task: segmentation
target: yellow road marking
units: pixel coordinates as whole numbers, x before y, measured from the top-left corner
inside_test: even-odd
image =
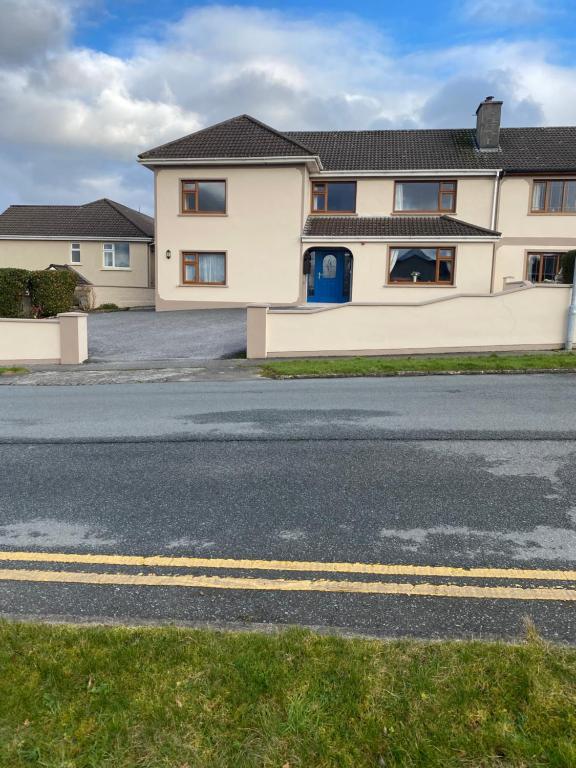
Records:
[[[157,586],[242,590],[298,591],[404,595],[461,598],[576,601],[576,590],[557,588],[542,588],[463,586],[450,584],[404,583],[324,580],[293,580],[260,578],[177,575],[106,573],[16,569],[0,569],[0,580],[35,582],[77,583],[99,585]]]
[[[39,552],[7,552],[0,552],[0,561],[9,562],[35,562],[146,567],[160,567],[256,570],[333,573],[350,573],[384,575],[421,576],[493,579],[514,579],[576,581],[576,570],[560,570],[501,568],[463,568],[459,567],[335,562],[265,560],[183,557],[118,555]]]

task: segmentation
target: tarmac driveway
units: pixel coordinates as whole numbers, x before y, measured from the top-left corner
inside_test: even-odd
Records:
[[[143,361],[177,359],[216,359],[234,356],[246,349],[246,311],[241,309],[208,310],[157,312],[150,310],[134,310],[106,313],[92,313],[88,319],[89,357],[91,361]]]

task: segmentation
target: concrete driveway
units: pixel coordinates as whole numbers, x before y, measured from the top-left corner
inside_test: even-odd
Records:
[[[88,319],[89,349],[90,361],[143,361],[177,359],[215,359],[233,356],[246,349],[246,312],[242,309],[220,309],[212,310],[162,312],[158,313],[152,310],[136,310],[91,314]]]

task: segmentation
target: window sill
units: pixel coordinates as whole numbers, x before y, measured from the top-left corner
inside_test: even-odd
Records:
[[[439,283],[430,283],[432,282],[422,283],[424,282],[418,283],[411,282],[401,283],[392,282],[388,283],[384,283],[382,287],[391,288],[448,288],[453,289],[458,287],[453,284]]]
[[[443,211],[435,210],[431,211],[415,210],[393,210],[391,215],[408,216],[443,216],[447,215],[452,216],[456,216],[458,212],[454,211]]]
[[[558,212],[544,211],[541,212],[537,211],[529,211],[528,214],[530,216],[534,216],[538,217],[543,216],[576,216],[576,211],[556,211]]]
[[[356,217],[360,215],[355,211],[310,211],[310,216],[354,216]]]
[[[179,217],[187,218],[208,217],[212,218],[215,217],[227,217],[229,213],[206,213],[202,212],[194,213],[185,213],[181,212],[176,215]]]
[[[126,268],[122,267],[103,267],[99,270],[102,271],[112,271],[116,272],[118,271],[129,272],[133,271],[131,267]]]
[[[73,267],[80,266],[82,266],[82,263],[80,262],[70,262],[69,265]]]
[[[215,284],[207,283],[179,283],[177,287],[190,288],[229,288],[228,284],[214,283]]]

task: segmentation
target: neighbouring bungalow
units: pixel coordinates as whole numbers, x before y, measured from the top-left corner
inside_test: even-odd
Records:
[[[78,272],[82,298],[89,308],[112,302],[120,307],[149,306],[154,305],[154,220],[149,216],[108,199],[101,199],[82,205],[12,205],[0,215],[0,267],[15,267],[33,270],[67,268]]]

